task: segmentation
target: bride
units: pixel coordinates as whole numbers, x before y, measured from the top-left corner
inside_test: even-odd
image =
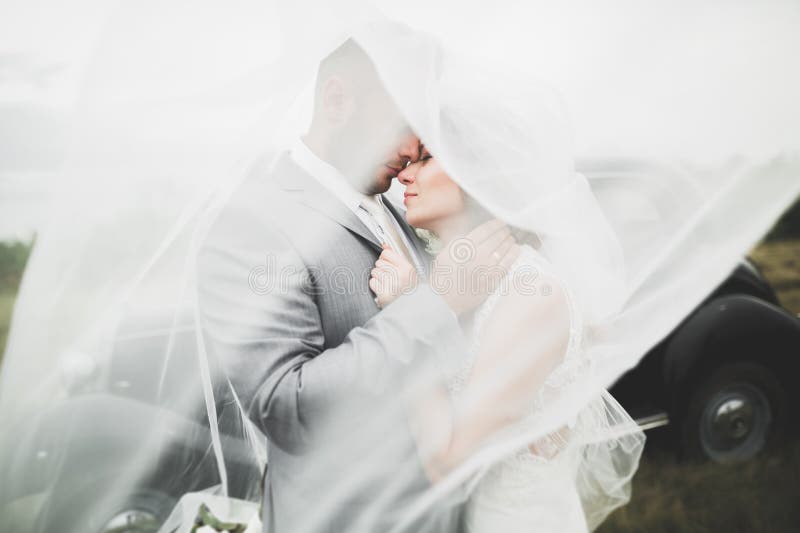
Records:
[[[520,253],[501,284],[495,288],[467,326],[472,348],[465,366],[449,378],[446,389],[435,390],[420,400],[413,422],[421,445],[428,474],[435,481],[456,467],[487,440],[521,430],[545,408],[550,397],[571,386],[589,366],[581,347],[585,334],[582,311],[568,284],[538,249],[536,236],[520,234]],[[563,427],[529,444],[491,467],[478,484],[466,507],[466,529],[475,533],[495,531],[587,531],[627,498],[627,485],[636,468],[644,437],[629,417],[606,391],[600,391],[596,399]],[[406,167],[397,177],[405,187],[406,219],[413,227],[430,232],[443,248],[468,245],[463,236],[492,215],[452,180],[431,153],[423,147],[421,160]],[[386,306],[416,283],[416,271],[404,256],[387,247],[376,262],[369,281],[380,306]],[[592,494],[586,475],[601,483],[603,494]],[[616,429],[627,426],[620,438],[604,438],[613,423]],[[530,331],[531,335],[513,335],[520,331]],[[599,471],[611,476],[600,480]],[[596,442],[591,452],[587,442]]]
[[[442,379],[415,393],[408,418],[429,479],[446,487],[472,473],[458,494],[468,493],[464,515],[465,530],[471,533],[539,531],[580,532],[595,529],[611,511],[629,501],[631,478],[637,469],[645,434],[596,379],[596,347],[619,311],[627,288],[622,248],[585,177],[574,171],[571,127],[559,95],[540,80],[463,57],[433,40],[396,30],[389,44],[379,35],[362,35],[357,39],[372,58],[385,85],[421,141],[420,156],[396,176],[405,189],[406,220],[419,233],[430,235],[429,245],[452,260],[446,265],[433,264],[429,273],[417,272],[398,252],[386,247],[372,269],[369,285],[382,308],[423,282],[440,291],[485,290],[479,275],[448,288],[437,283],[438,269],[472,256],[477,243],[466,238],[475,227],[495,217],[514,229],[519,255],[480,307],[460,322],[470,345],[462,366],[456,371],[441,370]]]

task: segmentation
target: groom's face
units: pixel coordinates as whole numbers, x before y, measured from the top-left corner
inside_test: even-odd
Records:
[[[351,181],[354,188],[365,194],[380,194],[388,190],[392,181],[407,164],[419,161],[420,141],[410,130],[405,120],[382,86],[376,85],[369,90],[358,89],[352,91],[353,96],[345,94],[344,103],[350,97],[348,110],[340,124],[331,129],[332,146],[337,168]]]
[[[374,180],[363,192],[367,194],[380,194],[387,191],[390,187],[392,181],[409,163],[413,163],[419,160],[420,154],[420,141],[412,132],[405,133],[397,145],[384,159],[375,171]]]
[[[409,163],[419,160],[419,140],[412,134],[405,118],[384,86],[373,65],[359,47],[345,43],[319,69],[315,100],[315,115],[311,126],[326,139],[327,148],[325,156],[327,161],[337,168],[356,190],[366,194],[379,194],[388,190],[392,180]]]
[[[353,101],[352,112],[346,125],[338,131],[337,139],[341,152],[348,154],[345,165],[350,165],[348,176],[353,182],[354,187],[365,194],[378,194],[388,191],[393,178],[409,163],[419,160],[419,140],[411,131],[401,113],[382,85],[375,80],[374,83],[367,83],[368,87],[357,89]]]

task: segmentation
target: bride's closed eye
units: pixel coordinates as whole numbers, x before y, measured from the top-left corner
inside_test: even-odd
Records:
[[[423,147],[419,161],[423,163],[433,158],[432,154],[426,149]]]

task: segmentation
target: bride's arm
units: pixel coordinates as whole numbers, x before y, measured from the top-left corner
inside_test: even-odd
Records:
[[[551,372],[563,361],[569,340],[570,315],[567,297],[556,280],[544,278],[538,281],[534,291],[511,282],[508,294],[502,296],[488,319],[481,333],[481,342],[468,382],[453,407],[452,435],[446,453],[438,455],[446,470],[453,467],[471,454],[486,438],[529,414],[535,397]]]

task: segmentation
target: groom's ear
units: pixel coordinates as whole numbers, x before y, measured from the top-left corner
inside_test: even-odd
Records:
[[[327,78],[324,82],[321,89],[322,110],[327,122],[332,125],[341,125],[347,122],[352,110],[352,98],[343,80],[339,77],[334,75]]]

